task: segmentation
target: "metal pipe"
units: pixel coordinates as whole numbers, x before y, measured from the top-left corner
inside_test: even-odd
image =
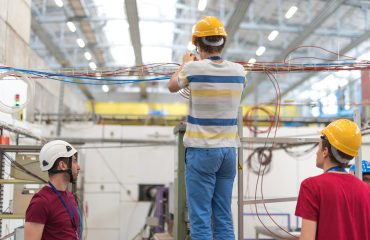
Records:
[[[297,201],[297,197],[289,197],[285,198],[281,198],[265,199],[260,199],[254,200],[256,199],[250,200],[244,200],[243,203],[244,205],[248,205],[264,203],[273,203],[286,202]]]
[[[362,148],[360,147],[358,154],[355,158],[355,166],[356,170],[355,172],[355,176],[361,180],[362,180]],[[361,115],[359,109],[356,107],[354,110],[354,122],[359,126],[357,127],[361,128]]]
[[[261,137],[241,137],[241,140],[244,144],[244,142],[263,143],[284,143],[288,144],[293,143],[318,143],[320,142],[320,138],[319,137],[315,138],[303,138],[283,137],[267,138]]]
[[[244,238],[244,225],[243,214],[244,210],[243,199],[244,194],[243,193],[243,149],[241,145],[238,149],[238,240],[243,240]],[[238,119],[238,133],[241,140],[243,137],[243,120],[242,107],[239,108]]]
[[[58,137],[61,135],[62,115],[63,117],[64,109],[64,105],[63,107],[64,99],[64,89],[65,85],[64,82],[61,82],[60,85],[59,99],[58,112],[57,130],[56,132]]]
[[[0,122],[0,128],[15,133],[22,135],[26,137],[38,140],[44,141],[44,139],[35,135],[31,134],[33,133],[28,133],[27,130],[19,128],[17,128],[14,126],[8,124],[4,122]]]

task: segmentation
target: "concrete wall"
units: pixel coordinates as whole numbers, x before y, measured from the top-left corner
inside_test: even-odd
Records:
[[[0,65],[5,65],[11,67],[23,68],[36,70],[47,69],[45,62],[28,46],[31,32],[31,0],[0,0]],[[54,113],[58,112],[59,92],[60,82],[44,79],[37,79],[35,95],[34,99],[27,108],[28,119],[32,120],[34,111],[44,113]],[[66,112],[71,112],[82,113],[86,112],[86,108],[84,104],[85,98],[72,91],[67,85],[64,95],[64,104]],[[14,88],[9,91],[16,91]],[[0,86],[1,89],[1,81]]]

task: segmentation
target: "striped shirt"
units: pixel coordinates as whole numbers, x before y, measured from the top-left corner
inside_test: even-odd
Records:
[[[245,71],[242,65],[227,61],[220,63],[216,63],[208,59],[198,61],[193,61],[185,64],[178,77],[178,84],[181,88],[190,87],[189,110],[189,114],[187,118],[187,126],[184,138],[184,143],[185,147],[211,148],[228,147],[240,147],[240,140],[237,131],[237,115],[245,80]]]

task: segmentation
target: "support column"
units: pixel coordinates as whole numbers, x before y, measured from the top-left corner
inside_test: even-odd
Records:
[[[243,146],[241,145],[238,149],[238,236],[237,240],[243,240],[244,238],[244,221],[243,216],[244,210],[243,197],[244,199],[243,186]],[[243,118],[242,107],[239,108],[238,119],[238,131],[240,140],[243,136]]]
[[[361,74],[361,93],[362,113],[362,120],[366,122],[370,119],[370,90],[369,92],[370,86],[370,71],[362,71]]]
[[[186,199],[185,176],[185,148],[183,144],[183,138],[186,128],[186,124],[181,124],[176,126],[174,130],[174,134],[176,135],[177,141],[177,153],[175,165],[175,173],[174,190],[175,196],[174,211],[174,239],[178,240],[189,239],[187,223],[188,223],[188,217],[186,205]]]

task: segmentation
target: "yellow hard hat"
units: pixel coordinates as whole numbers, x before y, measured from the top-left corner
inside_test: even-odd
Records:
[[[192,38],[192,42],[195,46],[195,39],[196,37],[217,36],[222,36],[226,37],[227,35],[224,26],[221,21],[217,18],[213,16],[206,16],[196,23],[193,28]]]
[[[359,149],[361,145],[362,138],[360,130],[356,124],[352,121],[345,119],[339,119],[331,123],[320,132],[327,137],[330,144],[338,150],[344,153],[353,157],[357,156]]]

